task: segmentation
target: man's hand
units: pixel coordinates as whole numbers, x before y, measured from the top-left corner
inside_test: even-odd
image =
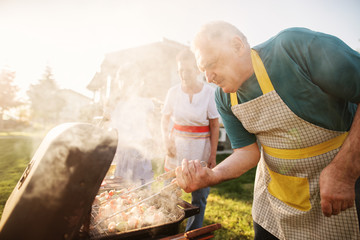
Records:
[[[330,164],[321,172],[319,181],[320,185],[321,206],[323,214],[328,217],[339,214],[342,211],[354,206],[355,194],[355,181],[350,177],[339,167],[334,164]]]
[[[259,161],[260,157],[259,149],[257,143],[254,143],[250,145],[239,149],[234,149],[233,153],[218,165],[212,169],[208,167],[203,167],[199,160],[195,160],[189,161],[185,159],[182,162],[182,166],[176,168],[176,180],[179,186],[186,192],[192,192],[199,189],[206,187],[215,185],[227,180],[233,179],[238,177],[250,169],[256,166]]]
[[[360,104],[358,104],[356,113],[348,135],[336,156],[328,166],[324,168],[320,175],[320,189],[321,205],[324,215],[329,217],[332,215],[336,215],[354,205],[355,195],[355,184],[360,175],[360,152],[359,148],[360,142]]]
[[[206,167],[202,166],[199,160],[193,160],[189,161],[185,159],[182,161],[182,165],[180,168],[180,166],[176,168],[176,179],[177,183],[184,191],[188,193],[211,185],[211,180],[213,176],[214,175],[212,170]]]

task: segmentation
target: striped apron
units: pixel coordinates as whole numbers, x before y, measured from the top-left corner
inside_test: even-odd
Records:
[[[258,162],[254,191],[254,197],[252,213],[255,222],[280,239],[300,240],[307,239],[360,239],[356,207],[350,208],[335,216],[325,217],[322,212],[320,202],[319,176],[321,172],[332,160],[338,152],[348,133],[330,130],[317,126],[300,118],[289,109],[274,89],[263,64],[257,52],[252,50],[251,55],[255,74],[264,95],[245,103],[238,104],[236,93],[230,93],[233,114],[242,122],[246,130],[256,135],[263,148],[263,158]]]
[[[171,132],[171,136],[174,140],[176,149],[176,155],[173,159],[167,156],[166,155],[164,168],[166,172],[167,171],[174,169],[178,166],[181,166],[181,161],[185,158],[189,160],[199,159],[197,160],[208,162],[210,155],[211,148],[210,141],[210,130],[209,126],[186,126],[174,124],[173,128]]]

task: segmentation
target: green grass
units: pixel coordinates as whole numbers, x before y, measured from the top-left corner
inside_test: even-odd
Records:
[[[35,140],[34,138],[22,136],[9,136],[0,138],[0,216],[2,215],[3,209],[7,199],[20,178],[25,169],[27,165],[30,161],[37,143],[38,144],[39,140]]]
[[[215,239],[253,239],[254,235],[252,227],[251,207],[253,192],[253,185],[255,173],[255,169],[252,169],[241,177],[230,181],[225,182],[211,188],[205,215],[204,226],[219,222],[223,227],[215,232]],[[0,137],[0,218],[7,199],[16,185],[26,167],[40,143],[41,139],[37,137],[21,136],[4,136]],[[191,203],[191,195],[184,193],[182,198]],[[217,155],[218,164],[229,155]],[[184,231],[185,227],[186,221],[182,221],[179,231]]]

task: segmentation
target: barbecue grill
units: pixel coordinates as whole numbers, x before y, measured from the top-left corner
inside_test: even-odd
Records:
[[[178,233],[180,223],[186,218],[198,213],[200,209],[180,199],[173,201],[176,206],[167,212],[176,216],[172,222],[132,230],[125,232],[117,232],[113,233],[89,231],[90,219],[94,211],[91,207],[95,197],[115,155],[117,144],[117,134],[115,130],[107,130],[87,123],[68,123],[60,125],[49,132],[43,140],[6,203],[0,223],[0,240],[21,239],[52,240],[63,239],[149,239],[164,237]],[[166,196],[160,196],[156,200],[158,205],[170,201]]]

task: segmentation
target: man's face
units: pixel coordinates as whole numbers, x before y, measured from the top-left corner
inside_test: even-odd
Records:
[[[190,85],[196,81],[199,73],[199,71],[196,65],[196,62],[194,61],[180,61],[177,63],[178,67],[178,73],[180,77],[183,84]]]
[[[238,57],[230,46],[216,45],[212,45],[208,43],[204,43],[200,46],[195,46],[195,54],[198,66],[200,71],[204,72],[208,82],[210,83],[214,83],[223,89],[224,92],[228,93],[237,91],[241,84],[239,82],[241,71]]]

